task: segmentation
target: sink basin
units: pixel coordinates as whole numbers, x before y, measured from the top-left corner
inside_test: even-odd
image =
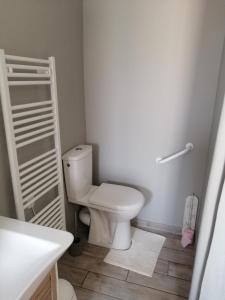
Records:
[[[73,240],[73,236],[69,232],[54,229],[16,220],[3,217],[0,217],[0,299],[9,300],[24,299],[29,299],[37,288],[46,275],[65,251],[69,247]]]

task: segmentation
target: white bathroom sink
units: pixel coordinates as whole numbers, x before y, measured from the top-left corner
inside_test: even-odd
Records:
[[[13,300],[20,299],[25,300],[30,298],[41,282],[59,258],[71,244],[73,240],[73,235],[65,231],[57,230],[20,221],[3,217],[0,216],[0,299],[9,300]]]

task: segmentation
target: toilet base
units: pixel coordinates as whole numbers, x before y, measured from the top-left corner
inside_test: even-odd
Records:
[[[126,221],[122,220],[120,221],[113,218],[113,216],[108,213],[95,209],[89,208],[91,216],[91,221],[90,226],[89,237],[88,242],[95,245],[121,250],[126,250],[130,247],[131,243],[131,230],[130,221]]]

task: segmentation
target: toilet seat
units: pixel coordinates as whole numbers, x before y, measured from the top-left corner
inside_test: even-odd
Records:
[[[113,184],[102,183],[93,193],[89,199],[89,203],[96,206],[101,207],[114,212],[118,212],[127,211],[138,210],[142,207],[144,202],[144,198],[142,194],[136,189],[124,186]]]

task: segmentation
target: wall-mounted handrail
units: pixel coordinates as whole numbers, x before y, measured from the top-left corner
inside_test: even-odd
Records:
[[[170,155],[164,157],[160,157],[156,158],[156,163],[162,164],[168,162],[184,155],[190,152],[194,149],[194,145],[192,143],[188,143],[185,145],[185,149],[182,150],[174,153]]]

